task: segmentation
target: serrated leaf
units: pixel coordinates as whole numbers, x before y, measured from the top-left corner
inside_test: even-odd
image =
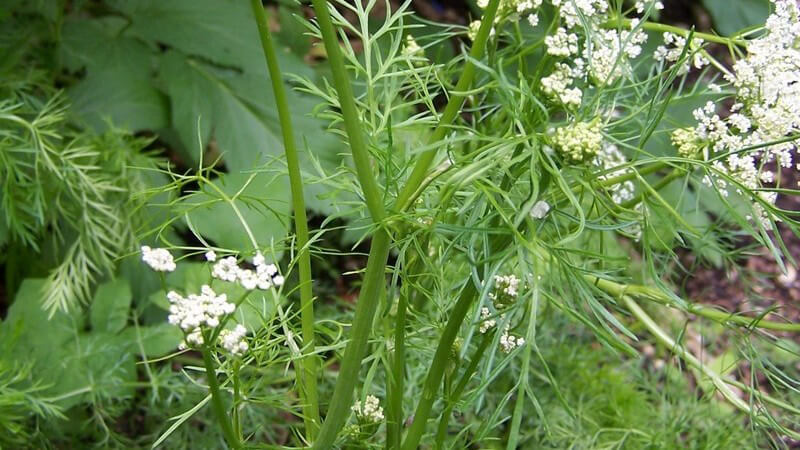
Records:
[[[119,278],[103,284],[98,287],[91,306],[90,315],[90,323],[93,331],[101,332],[116,333],[122,330],[126,326],[132,298],[132,294],[130,286],[127,280]]]

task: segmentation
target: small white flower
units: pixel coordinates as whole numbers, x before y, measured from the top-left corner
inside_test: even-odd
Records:
[[[212,250],[208,250],[205,254],[205,258],[208,262],[212,262],[216,261],[217,257],[216,253]]]
[[[485,334],[487,332],[492,328],[496,326],[496,320],[492,319],[489,319],[490,315],[490,310],[486,307],[481,307],[481,319],[482,319],[479,330],[481,334]]]
[[[530,26],[535,28],[538,24],[539,22],[539,18],[537,14],[533,13],[527,16],[528,24],[529,22]]]
[[[363,403],[358,401],[350,408],[355,414],[357,418],[361,421],[372,423],[378,423],[384,420],[384,413],[382,408],[379,403],[379,399],[372,395],[368,395]]]
[[[224,330],[220,332],[219,341],[222,347],[229,352],[235,355],[241,355],[249,349],[249,346],[245,339],[247,333],[247,329],[239,323],[233,330]]]
[[[546,202],[541,200],[535,203],[530,213],[533,218],[538,219],[542,219],[546,216],[550,209],[550,205]]]
[[[142,260],[144,262],[155,271],[167,272],[171,272],[175,270],[176,266],[172,256],[167,249],[157,248],[153,249],[148,246],[141,246]]]
[[[237,279],[240,270],[236,258],[232,256],[229,256],[220,260],[213,266],[212,273],[213,277],[224,281],[233,282]]]
[[[238,279],[241,286],[248,290],[252,290],[256,288],[259,283],[259,279],[256,274],[256,273],[251,270],[247,269],[240,269],[238,273]]]
[[[499,342],[501,351],[505,353],[509,353],[515,349],[515,348],[520,347],[525,344],[525,339],[521,337],[517,337],[513,335],[509,334],[507,326],[500,338]]]
[[[253,265],[257,266],[261,266],[266,264],[266,262],[265,258],[261,252],[257,252],[253,259]]]

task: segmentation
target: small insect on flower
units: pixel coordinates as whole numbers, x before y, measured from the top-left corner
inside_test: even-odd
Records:
[[[141,246],[142,260],[144,262],[154,270],[164,272],[171,272],[175,270],[176,266],[172,256],[167,249],[157,248],[153,249],[148,246]]]

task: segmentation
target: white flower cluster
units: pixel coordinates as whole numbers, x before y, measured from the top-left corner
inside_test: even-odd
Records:
[[[559,62],[555,64],[555,69],[549,76],[541,78],[542,91],[549,97],[567,106],[580,106],[582,99],[582,91],[576,87],[570,87],[573,83],[575,78],[583,76],[583,63],[582,59],[578,58],[574,60],[575,67],[574,68],[563,62]]]
[[[574,28],[581,23],[581,15],[585,20],[590,20],[597,17],[604,18],[608,8],[608,2],[605,0],[550,0],[554,6],[559,8],[559,12],[561,16],[568,28]]]
[[[141,246],[142,260],[144,262],[155,271],[167,272],[171,272],[175,270],[176,266],[172,256],[167,249],[157,248],[153,249],[148,246]]]
[[[520,280],[513,274],[511,275],[496,275],[494,278],[495,288],[495,292],[489,294],[489,298],[492,299],[495,309],[500,310],[504,309],[512,304],[517,298],[519,294],[519,286]],[[501,351],[508,353],[517,347],[522,346],[525,342],[524,338],[514,336],[509,333],[509,326],[507,325],[503,331],[499,342]],[[491,312],[488,307],[482,307],[480,313],[481,322],[479,328],[479,333],[484,334],[497,326],[497,320],[492,318]],[[498,316],[501,320],[502,315]]]
[[[547,48],[547,53],[557,57],[567,57],[578,53],[578,35],[573,33],[567,33],[566,29],[560,27],[556,31],[555,35],[546,36],[544,41]]]
[[[218,295],[207,285],[203,285],[200,294],[191,294],[185,298],[173,290],[167,294],[170,304],[168,320],[170,324],[177,325],[186,332],[190,333],[204,325],[212,328],[218,326],[222,316],[234,312],[236,306],[228,301],[225,293]]]
[[[578,80],[586,80],[587,76],[595,84],[600,86],[612,83],[624,75],[630,73],[631,68],[629,60],[638,57],[642,50],[641,45],[647,40],[647,35],[642,29],[636,29],[638,24],[636,20],[632,21],[631,31],[625,30],[603,29],[602,25],[608,18],[608,2],[603,0],[551,0],[552,4],[558,8],[564,26],[557,28],[554,34],[544,38],[548,54],[560,58],[579,56],[572,61],[572,67],[566,62],[557,63],[553,72],[542,80],[542,90],[549,97],[567,106],[579,106],[582,100],[582,90],[572,85]]]
[[[591,122],[574,122],[564,127],[556,129],[553,138],[553,143],[557,149],[559,149],[563,155],[576,162],[582,161],[590,157],[596,156],[602,148],[603,141],[602,128],[602,124],[598,119]]]
[[[245,339],[248,330],[240,324],[237,324],[234,330],[222,330],[219,335],[219,340],[223,348],[234,355],[241,355],[249,349],[249,346]]]
[[[760,189],[762,183],[774,181],[774,173],[763,169],[764,165],[773,161],[783,168],[792,167],[792,152],[796,147],[796,141],[774,143],[800,131],[800,34],[800,12],[794,0],[773,0],[774,12],[767,18],[764,35],[747,42],[747,55],[734,64],[732,73],[724,75],[736,89],[736,102],[731,109],[732,114],[726,118],[720,118],[712,103],[694,112],[699,124],[694,129],[694,142],[704,142],[706,153],[730,153],[725,158],[717,160],[712,164],[714,171],[704,181],[720,190],[723,195],[728,195],[732,187],[736,193],[742,193],[741,187],[754,190]],[[766,225],[769,219],[761,204],[755,203],[754,208],[757,217]],[[774,203],[777,193],[758,190],[758,194],[765,202]],[[733,178],[739,184],[735,186],[725,180],[724,176]],[[748,147],[754,150],[740,152]]]
[[[488,307],[481,307],[481,320],[479,330],[481,334],[484,334],[494,327],[496,326],[496,320],[491,318],[491,313]]]
[[[239,267],[238,263],[235,257],[231,256],[226,257],[216,262],[212,269],[212,276],[223,281],[233,282],[237,282],[243,287],[248,290],[258,289],[265,290],[269,289],[274,286],[281,286],[284,282],[284,278],[278,274],[277,267],[273,264],[267,264],[264,257],[261,253],[257,253],[253,260],[255,271]]]
[[[351,408],[359,421],[370,423],[377,423],[384,420],[384,414],[383,409],[379,404],[379,398],[369,394],[363,402],[357,401]]]
[[[515,348],[520,347],[525,344],[525,340],[523,337],[519,337],[509,334],[509,330],[507,326],[503,333],[500,337],[500,349],[505,353],[509,353],[515,349]]]
[[[643,30],[625,31],[595,29],[587,40],[583,52],[583,58],[590,62],[588,66],[589,74],[595,83],[600,86],[611,84],[619,78],[631,71],[630,60],[638,57],[642,50],[641,45],[647,41],[647,35]]]
[[[547,214],[550,210],[550,205],[545,201],[539,199],[533,206],[529,214],[535,219],[543,219]]]
[[[602,149],[593,160],[593,164],[604,170],[610,170],[621,166],[627,163],[627,159],[618,148],[615,144],[604,143]],[[635,188],[633,182],[629,180],[607,187],[610,191],[613,202],[617,204],[623,203],[634,198]],[[601,180],[611,179],[625,174],[631,169],[618,169],[600,176]]]
[[[658,46],[653,55],[655,60],[667,63],[675,63],[680,59],[684,52],[687,42],[685,38],[673,33],[665,32],[663,38],[665,45]],[[686,53],[688,57],[683,62],[679,68],[677,73],[681,75],[688,73],[691,67],[699,69],[709,64],[709,60],[701,52],[704,41],[698,38],[692,38]]]
[[[539,18],[535,10],[541,6],[543,0],[501,0],[495,19],[495,25],[505,19],[513,21],[518,21],[522,15],[526,15],[528,23],[533,27],[538,26]],[[471,23],[468,28],[468,37],[474,41],[481,23],[480,19]],[[477,0],[477,6],[483,9],[488,8],[489,0]],[[494,35],[494,28],[490,31],[490,35]]]

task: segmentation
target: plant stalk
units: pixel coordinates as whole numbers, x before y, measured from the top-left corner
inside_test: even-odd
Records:
[[[481,25],[471,48],[470,53],[454,90],[450,94],[449,100],[436,128],[428,140],[429,145],[436,143],[443,139],[462,107],[465,97],[464,93],[470,89],[477,69],[471,60],[479,60],[483,57],[490,32],[493,27],[500,0],[490,0],[488,5],[484,11]],[[405,185],[398,195],[395,206],[398,211],[403,211],[410,206],[409,201],[418,187],[422,184],[437,153],[437,148],[432,148],[420,154]]]
[[[212,407],[216,415],[228,445],[233,449],[240,449],[241,445],[234,431],[222,400],[214,362],[212,358],[210,350],[207,346],[203,346],[202,351],[203,359],[206,371],[206,375],[211,396]]]
[[[372,220],[378,227],[374,232],[363,283],[357,303],[350,338],[345,350],[326,418],[313,445],[313,449],[327,449],[332,447],[338,433],[348,418],[362,358],[365,354],[373,320],[385,281],[385,268],[391,244],[391,238],[387,230],[381,224],[385,217],[382,196],[371,168],[370,157],[363,133],[362,125],[346,70],[337,34],[331,19],[326,0],[313,0],[313,5],[326,50],[352,155],[356,168],[356,173]]]
[[[303,402],[303,416],[306,429],[306,439],[310,442],[314,441],[320,422],[317,386],[317,379],[319,367],[315,352],[314,326],[315,322],[312,285],[308,226],[304,200],[303,183],[299,163],[298,153],[295,142],[291,115],[278,61],[268,24],[265,10],[260,0],[251,0],[251,5],[258,28],[262,46],[268,69],[280,121],[291,190],[298,252],[298,264],[300,287],[302,340],[304,356],[302,360],[303,372],[301,379],[301,398]]]

